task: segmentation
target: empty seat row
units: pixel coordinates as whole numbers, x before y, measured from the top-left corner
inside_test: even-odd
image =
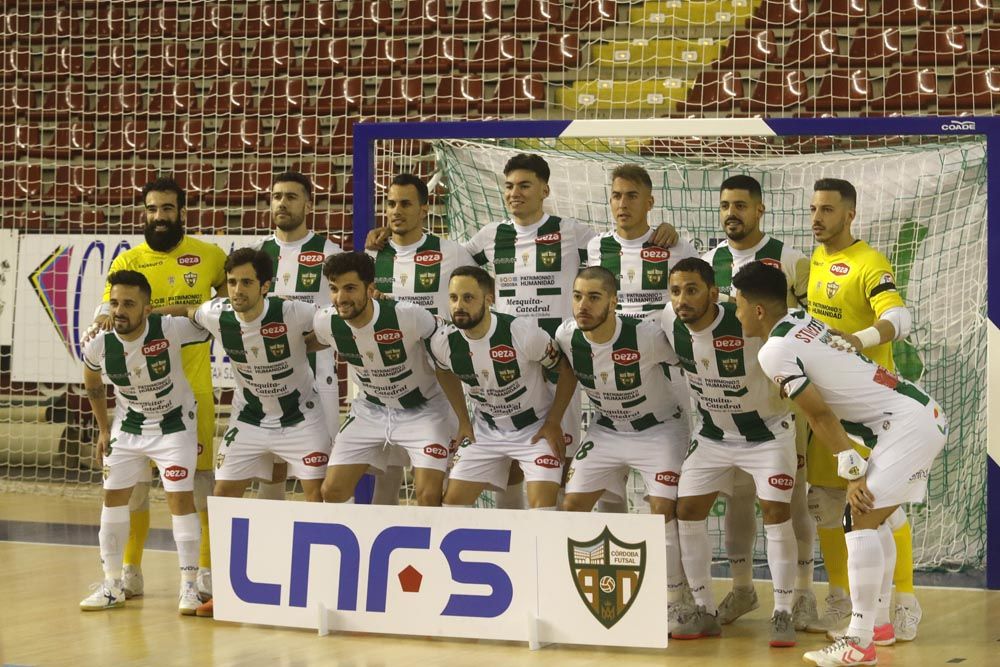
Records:
[[[868,0],[820,0],[812,13],[809,4],[803,0],[763,0],[754,14],[746,21],[749,28],[784,27],[805,23],[813,23],[820,26],[856,26],[864,24],[879,26],[904,26],[932,22],[942,25],[981,23],[987,19],[991,11],[990,0],[882,0],[877,10],[873,10]]]

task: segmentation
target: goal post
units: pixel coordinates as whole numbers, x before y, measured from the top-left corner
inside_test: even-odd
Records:
[[[914,309],[919,341],[897,349],[897,355],[913,352],[911,369],[943,404],[955,427],[945,450],[932,471],[927,503],[913,509],[915,562],[923,569],[957,569],[985,566],[988,588],[1000,589],[1000,435],[987,428],[993,397],[1000,384],[1000,364],[989,365],[989,349],[1000,349],[1000,299],[994,291],[988,267],[1000,266],[1000,231],[986,223],[986,192],[1000,189],[1000,120],[992,117],[879,117],[875,118],[685,119],[542,121],[522,120],[362,123],[353,126],[354,240],[358,248],[376,223],[378,200],[391,170],[406,162],[396,148],[402,142],[429,142],[433,149],[433,174],[444,187],[438,203],[451,236],[459,240],[490,220],[505,217],[498,174],[506,157],[515,152],[537,152],[553,165],[552,191],[570,191],[572,196],[550,197],[545,209],[607,230],[607,176],[616,163],[639,162],[653,174],[658,213],[706,249],[720,237],[714,198],[724,173],[748,173],[762,177],[768,211],[763,222],[765,230],[809,253],[813,243],[807,225],[794,226],[808,214],[808,199],[802,193],[823,170],[852,180],[859,189],[859,205],[881,205],[878,225],[859,214],[860,234],[908,272],[907,303]]]

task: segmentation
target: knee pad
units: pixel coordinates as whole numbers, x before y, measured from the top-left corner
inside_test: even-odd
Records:
[[[809,511],[816,522],[818,529],[833,529],[841,527],[846,504],[846,490],[827,487],[811,486],[807,493],[807,503]]]
[[[902,507],[897,507],[897,509],[887,518],[885,523],[888,524],[889,529],[894,532],[904,525],[907,521],[907,516]]]
[[[133,489],[129,501],[128,508],[130,512],[141,511],[149,511],[149,497],[150,483],[145,481],[136,483]]]
[[[194,490],[193,492],[196,511],[200,512],[207,511],[207,499],[212,493],[214,485],[214,475],[213,471],[196,471],[194,477]]]

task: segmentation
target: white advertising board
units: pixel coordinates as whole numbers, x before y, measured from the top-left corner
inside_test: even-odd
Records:
[[[18,234],[16,230],[0,230],[0,345],[11,345],[13,337],[13,330],[15,295],[18,258]]]
[[[655,515],[578,513],[330,504],[209,497],[215,619],[278,626],[364,632],[554,643],[661,648],[667,645],[666,571],[663,518]]]

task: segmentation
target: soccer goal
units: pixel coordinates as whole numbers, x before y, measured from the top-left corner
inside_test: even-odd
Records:
[[[539,153],[553,170],[546,211],[579,219],[603,231],[612,225],[609,208],[609,173],[619,163],[643,164],[653,177],[656,205],[650,223],[670,222],[703,251],[725,238],[717,218],[718,187],[723,179],[738,172],[752,175],[762,182],[767,210],[761,224],[766,232],[809,254],[814,246],[807,214],[814,181],[821,177],[847,178],[860,192],[853,233],[882,251],[894,265],[897,283],[916,320],[909,338],[893,346],[900,373],[921,381],[949,413],[953,432],[931,474],[927,502],[909,507],[914,534],[914,560],[918,568],[955,570],[992,564],[988,585],[1000,588],[1000,440],[988,430],[987,388],[995,372],[988,365],[988,341],[994,341],[998,330],[985,317],[1000,318],[1000,302],[987,287],[989,258],[1000,260],[998,235],[986,222],[988,186],[1000,187],[1000,150],[988,151],[989,143],[1000,147],[1000,120],[993,118],[704,119],[363,123],[354,127],[354,232],[358,243],[378,220],[380,201],[394,172],[415,171],[429,178],[435,193],[435,225],[455,240],[467,240],[484,222],[506,218],[502,196],[502,166],[517,152]],[[716,555],[722,554],[721,502],[713,512]],[[760,539],[755,556],[763,558],[764,541]]]

